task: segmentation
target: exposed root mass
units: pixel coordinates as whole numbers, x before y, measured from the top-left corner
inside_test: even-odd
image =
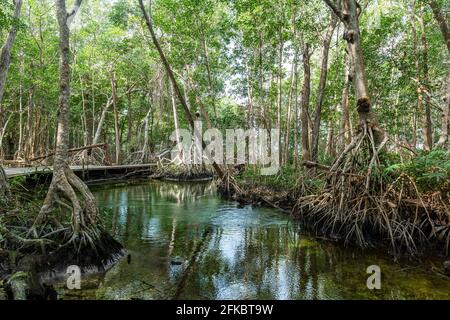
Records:
[[[409,175],[401,174],[396,177],[387,175],[383,172],[382,157],[382,151],[388,141],[387,137],[377,145],[371,128],[367,128],[364,132],[360,133],[333,164],[326,178],[325,188],[316,190],[314,194],[304,194],[299,197],[294,211],[296,216],[300,217],[305,225],[317,233],[342,240],[346,243],[355,243],[362,247],[368,247],[379,241],[389,242],[394,253],[405,251],[416,254],[423,246],[431,245],[443,248],[448,255],[450,239],[450,222],[448,213],[449,203],[448,195],[441,193],[432,194],[432,199],[424,199],[415,182]]]

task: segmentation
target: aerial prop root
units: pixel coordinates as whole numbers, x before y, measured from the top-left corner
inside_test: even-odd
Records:
[[[35,238],[44,237],[48,237],[49,233],[44,234],[48,228],[56,227],[59,229],[63,228],[63,223],[54,217],[51,217],[51,213],[54,212],[57,206],[61,209],[71,212],[71,224],[69,229],[65,233],[69,239],[62,247],[77,243],[78,250],[84,246],[89,245],[95,248],[95,244],[99,238],[101,233],[99,229],[96,225],[98,221],[98,209],[96,203],[95,198],[86,185],[69,168],[60,171],[56,171],[43,205],[28,234]],[[50,234],[55,234],[54,229],[50,229]]]
[[[450,236],[449,219],[445,214],[445,210],[429,206],[424,200],[413,179],[403,172],[395,177],[386,175],[379,157],[390,140],[388,136],[384,136],[379,142],[375,137],[374,127],[364,126],[333,164],[327,174],[325,187],[314,194],[299,196],[294,212],[301,217],[305,224],[319,234],[338,238],[347,243],[355,243],[362,247],[372,246],[374,238],[388,240],[394,253],[403,250],[413,253],[417,252],[420,244],[427,244],[443,238],[446,242],[446,249],[448,253]]]
[[[220,180],[220,182],[218,188],[220,193],[225,196],[237,196],[241,194],[243,194],[243,190],[241,189],[233,176],[230,172],[229,170],[226,170],[223,175],[223,176]]]

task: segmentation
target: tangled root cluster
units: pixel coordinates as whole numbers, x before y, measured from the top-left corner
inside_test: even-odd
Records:
[[[423,196],[419,191],[413,179],[404,173],[396,177],[387,177],[382,171],[379,156],[389,139],[385,138],[379,145],[375,143],[372,129],[368,128],[359,134],[335,162],[328,173],[325,186],[313,194],[304,194],[299,197],[294,212],[303,221],[305,226],[318,234],[342,240],[347,244],[354,243],[362,247],[372,246],[376,242],[388,242],[394,254],[404,251],[414,254],[418,253],[419,249],[431,245],[445,251],[448,256],[450,241],[450,215],[448,214],[449,200],[448,196],[438,193],[428,196]],[[302,186],[303,192],[306,186]]]
[[[108,163],[109,160],[107,155],[103,149],[99,148],[94,148],[96,149],[88,150],[83,150],[76,153],[71,156],[70,161],[69,161],[71,165],[87,165],[85,164],[94,165],[102,165],[106,163]]]
[[[152,176],[154,178],[162,178],[170,180],[183,181],[189,181],[206,179],[210,179],[214,176],[214,172],[211,167],[207,166],[199,165],[191,165],[181,164],[177,165],[173,164],[163,164],[159,163],[158,166]]]

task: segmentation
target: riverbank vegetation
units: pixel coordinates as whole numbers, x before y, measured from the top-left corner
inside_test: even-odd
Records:
[[[382,0],[378,1],[326,0],[303,1],[207,0],[196,2],[188,0],[123,0],[87,2],[80,0],[0,0],[0,37],[2,46],[0,62],[0,246],[7,250],[17,250],[74,261],[89,256],[105,257],[120,254],[123,247],[103,229],[95,198],[81,178],[72,171],[69,165],[157,163],[159,168],[152,176],[176,179],[205,179],[215,174],[222,194],[241,201],[274,206],[288,211],[310,230],[320,235],[363,247],[386,243],[393,253],[418,253],[431,247],[439,254],[448,255],[450,247],[450,162],[448,143],[450,92],[449,60],[450,46],[446,0]],[[227,165],[213,161],[211,165],[177,165],[170,156],[174,145],[172,133],[183,128],[200,135],[193,122],[202,119],[205,129],[254,128],[279,129],[279,173],[261,177],[258,165]],[[3,168],[52,164],[53,177],[39,210],[22,207],[18,193],[12,192]],[[175,133],[175,142],[182,139]]]

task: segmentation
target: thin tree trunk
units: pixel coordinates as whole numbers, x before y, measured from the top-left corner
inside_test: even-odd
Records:
[[[60,74],[59,87],[59,100],[56,141],[56,146],[53,169],[53,177],[46,197],[40,212],[31,230],[37,238],[39,235],[36,228],[52,211],[54,207],[62,198],[67,200],[72,205],[72,235],[71,242],[80,240],[81,232],[95,227],[98,219],[98,209],[95,198],[83,181],[75,175],[69,166],[69,153],[70,113],[70,33],[69,26],[81,5],[82,0],[76,0],[72,10],[68,13],[66,9],[66,4],[65,0],[56,0],[56,5],[57,17],[59,28],[59,47],[60,61],[59,70]]]
[[[414,113],[412,119],[412,135],[411,148],[415,150],[417,146],[417,120],[416,113]]]
[[[449,120],[450,98],[450,71],[447,77],[447,82],[445,86],[446,90],[445,96],[443,100],[444,104],[442,110],[441,135],[438,142],[437,141],[437,146],[441,146],[446,147],[449,137]],[[450,34],[447,21],[445,17],[442,13],[439,5],[436,0],[429,0],[429,4],[433,12],[434,17],[437,22],[439,26],[446,45],[449,55],[450,53]]]
[[[172,83],[170,83],[170,91],[172,108],[175,131],[176,141],[179,148],[180,160],[182,161],[184,156],[182,153],[183,150],[181,145],[181,141],[179,133],[179,124],[176,105],[176,100]]]
[[[297,79],[296,80],[297,75],[298,59],[298,50],[297,48],[294,54],[294,62],[292,66],[291,79],[291,83],[289,89],[288,102],[287,119],[285,132],[284,153],[284,164],[288,164],[289,154],[289,143],[292,115],[292,110],[293,92],[297,89],[293,87],[295,86]]]
[[[321,118],[321,113],[324,96],[324,91],[326,86],[328,67],[328,62],[329,52],[330,46],[334,31],[338,23],[338,19],[336,15],[332,12],[331,20],[326,32],[325,37],[323,42],[322,61],[320,74],[320,78],[317,97],[316,102],[316,106],[314,114],[313,126],[312,131],[312,135],[311,156],[313,161],[317,161],[318,155],[319,141]]]
[[[437,146],[444,147],[446,147],[449,139],[449,120],[450,98],[450,73],[447,78],[446,89],[446,95],[444,99],[444,104],[442,108],[442,122],[441,133],[439,141],[437,142]]]
[[[425,92],[428,93],[430,92],[429,80],[428,63],[428,46],[426,37],[425,32],[425,21],[421,17],[422,32],[421,36],[423,64],[423,79],[424,83],[423,84]],[[433,144],[432,128],[431,117],[431,97],[429,94],[425,94],[425,112],[423,120],[425,131],[424,141],[426,139],[426,144],[431,151]]]
[[[282,148],[281,139],[282,139],[281,134],[281,128],[282,130],[281,121],[282,98],[282,90],[283,68],[283,48],[284,50],[283,31],[280,26],[279,35],[279,45],[278,60],[279,66],[278,75],[277,82],[278,80],[277,87],[277,129],[280,130],[279,139],[278,143],[280,152],[279,153],[279,164],[283,163],[282,160],[282,151],[281,153]]]
[[[248,112],[247,121],[250,128],[254,127],[254,113],[253,96],[250,70],[248,66],[248,62],[246,59],[246,71],[247,75],[246,79],[247,81],[247,87],[248,107]]]
[[[297,168],[298,164],[299,157],[298,146],[298,134],[299,126],[298,121],[299,123],[298,104],[298,75],[299,77],[298,70],[296,71],[295,82],[295,121],[294,142],[294,167]]]
[[[337,6],[332,0],[323,0],[328,5],[344,24],[345,28],[344,37],[347,42],[347,46],[354,71],[352,81],[355,87],[360,127],[365,129],[368,125],[375,126],[377,125],[371,106],[372,107],[368,89],[366,73],[361,44],[361,37],[359,27],[359,17],[361,13],[361,6],[354,0],[342,0],[342,9]],[[381,142],[380,137],[376,137],[376,143]]]
[[[217,112],[213,85],[211,68],[210,64],[208,48],[205,35],[203,35],[202,44],[204,52],[205,62],[207,70],[208,85],[209,93],[210,96],[212,100],[213,110],[215,118],[217,118]]]
[[[106,118],[107,112],[109,108],[112,103],[112,95],[107,101],[105,106],[102,111],[102,113],[100,117],[92,144],[97,144],[100,138],[102,131],[103,124]]]
[[[346,50],[345,57],[345,72],[344,85],[342,95],[342,121],[341,119],[342,125],[342,140],[343,138],[342,149],[344,150],[346,146],[350,144],[352,135],[353,135],[351,126],[349,104],[349,91],[351,75],[351,65],[350,56]]]
[[[301,116],[302,132],[302,151],[303,161],[310,161],[311,159],[309,140],[309,127],[308,114],[310,94],[310,62],[309,43],[305,43],[303,50],[303,64],[304,74],[302,94]]]
[[[265,110],[264,91],[263,85],[264,83],[263,62],[263,44],[262,37],[261,33],[259,33],[258,44],[258,55],[259,77],[259,95],[260,113],[260,117],[263,121],[267,129],[267,127],[268,127],[265,116],[266,114]]]
[[[3,107],[2,100],[4,92],[6,81],[7,76],[10,65],[11,59],[11,52],[17,33],[17,28],[15,23],[11,29],[8,35],[6,42],[3,46],[1,50],[0,59],[0,117],[5,114]],[[4,199],[9,193],[9,189],[6,175],[1,165],[0,166],[0,200]],[[14,19],[18,19],[20,17],[20,13],[22,5],[22,0],[14,0],[14,13],[13,15]],[[1,118],[0,118],[0,126],[4,125]],[[2,136],[3,139],[3,133]]]
[[[194,133],[201,137],[203,134],[196,132],[196,128],[194,123],[194,119],[191,113],[185,100],[178,84],[176,80],[173,72],[166,58],[157,38],[153,28],[153,24],[151,19],[147,12],[143,3],[143,0],[139,0],[139,4],[145,20],[147,26],[151,35],[154,44],[159,54],[168,75],[168,76],[172,83],[176,94],[185,112],[188,121]],[[225,176],[222,170],[218,164],[213,161],[212,164],[216,172],[222,180]],[[202,148],[207,148],[205,143],[202,138]]]
[[[152,105],[151,103],[148,111],[145,117],[144,122],[144,130],[143,134],[144,138],[143,146],[141,152],[141,163],[143,163],[148,160],[147,153],[148,155],[149,145],[148,139],[149,135],[149,125],[150,117],[152,110]]]
[[[22,79],[24,71],[23,51],[20,56],[21,57],[20,68],[20,75],[19,96],[19,138],[18,147],[15,159],[20,158],[23,156],[22,152],[24,136],[23,114],[23,86]]]
[[[112,101],[114,117],[115,139],[115,161],[118,166],[120,164],[121,150],[120,128],[119,127],[119,116],[117,106],[117,83],[116,79],[115,74],[116,73],[112,72],[111,75]]]
[[[447,21],[446,21],[445,17],[442,13],[438,3],[434,0],[429,0],[429,4],[433,12],[434,17],[437,22],[438,23],[443,37],[447,47],[449,54],[450,52],[450,34]]]
[[[422,70],[419,59],[420,52],[419,52],[417,32],[415,22],[416,24],[415,13],[415,1],[413,1],[410,8],[412,39],[413,37],[413,51],[416,73],[416,83],[417,101],[418,111],[421,121],[421,126],[423,137],[423,144],[425,150],[431,150],[431,146],[429,143],[427,124],[426,117],[426,113],[424,109],[424,94],[423,81]]]
[[[17,32],[17,25],[14,23],[9,33],[5,43],[1,49],[0,60],[0,115],[3,111],[2,102],[8,71],[10,66],[11,58],[11,51],[16,38]],[[22,0],[14,0],[14,13],[13,15],[14,19],[18,19],[20,17],[20,13],[22,5]]]
[[[335,155],[334,152],[334,128],[331,122],[328,124],[327,137],[326,149],[325,151],[327,155],[331,157]]]
[[[133,125],[132,112],[132,98],[131,93],[128,93],[127,96],[128,105],[127,110],[127,138],[128,148],[129,150],[132,138],[133,131],[132,129]],[[129,92],[131,88],[130,87],[128,83],[127,84],[127,91]]]
[[[83,142],[84,146],[90,145],[89,144],[89,130],[87,122],[86,105],[85,93],[84,88],[82,77],[83,76],[79,75],[82,104],[82,116],[83,138]]]

